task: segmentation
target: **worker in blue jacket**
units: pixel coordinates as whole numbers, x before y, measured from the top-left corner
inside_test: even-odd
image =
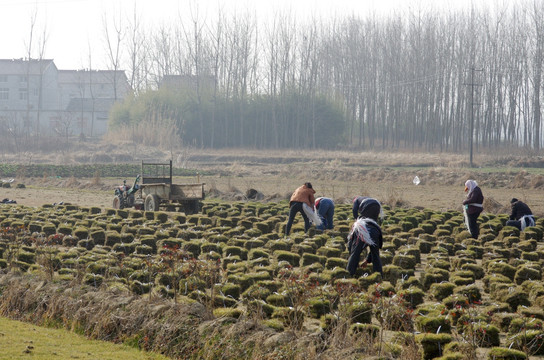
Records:
[[[329,198],[325,197],[320,197],[315,200],[315,207],[322,221],[321,225],[317,226],[317,230],[333,229],[333,219],[335,206],[333,200]]]

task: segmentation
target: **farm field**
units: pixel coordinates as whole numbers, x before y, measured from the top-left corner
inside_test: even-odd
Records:
[[[188,176],[173,176],[176,183],[204,182],[208,197],[226,200],[247,200],[245,193],[252,188],[261,193],[264,201],[276,201],[288,199],[292,191],[306,181],[312,182],[319,196],[331,197],[338,203],[348,203],[357,195],[368,195],[378,198],[381,202],[395,206],[426,208],[444,211],[452,209],[461,210],[464,182],[471,177],[478,182],[487,200],[486,210],[493,213],[508,212],[510,198],[515,197],[529,204],[536,215],[544,215],[544,161],[541,157],[517,155],[481,155],[474,168],[468,168],[465,156],[452,154],[402,153],[359,153],[315,151],[308,154],[290,151],[194,151],[179,157],[174,163],[179,171],[187,172]],[[28,166],[21,166],[21,170],[11,170],[0,168],[0,179],[14,179],[12,188],[0,188],[0,199],[13,199],[19,204],[30,206],[67,202],[86,206],[111,207],[114,187],[122,184],[123,179],[131,184],[138,171],[139,159],[131,158],[127,150],[118,150],[120,159],[131,160],[132,167],[110,163],[101,171],[97,167],[78,162],[84,155],[74,152],[70,158],[62,158],[68,165],[56,167],[75,169],[73,171],[47,170],[47,163],[57,164],[58,160],[51,156],[33,155],[41,167],[31,172]],[[153,148],[145,160],[166,161],[171,154],[159,153]],[[417,174],[421,183],[415,187],[412,181]],[[21,190],[15,187],[17,183],[22,183],[27,187]],[[19,158],[7,158],[6,161],[25,161]],[[103,159],[104,154],[95,158]],[[90,156],[85,152],[85,159]]]
[[[125,343],[175,358],[290,359],[321,358],[453,359],[539,359],[544,355],[544,285],[542,281],[544,218],[522,233],[505,225],[508,200],[513,196],[526,200],[537,215],[544,214],[541,172],[538,167],[521,170],[509,167],[472,169],[452,166],[395,166],[396,157],[388,159],[387,166],[363,165],[338,154],[335,159],[282,160],[270,165],[261,158],[213,154],[188,164],[203,171],[200,180],[206,182],[208,195],[200,214],[109,209],[114,187],[124,178],[16,178],[14,184],[25,182],[26,188],[2,188],[2,197],[17,199],[18,204],[0,205],[0,316],[72,330],[93,338]],[[383,262],[384,278],[367,268],[351,278],[346,271],[347,254],[345,240],[352,224],[350,199],[356,195],[373,195],[385,203]],[[299,217],[289,237],[283,237],[289,192],[305,181],[311,181],[319,194],[336,199],[335,230],[305,233]],[[464,180],[470,177],[478,180],[486,197],[486,211],[480,218],[481,234],[478,240],[469,237],[460,214]],[[250,202],[245,196],[247,189],[258,189],[264,200]],[[176,177],[176,182],[197,181],[194,177]],[[416,174],[422,181],[417,187],[411,182]]]
[[[468,238],[459,212],[386,208],[387,216],[383,226],[386,240],[382,252],[384,279],[366,269],[352,279],[345,269],[347,255],[344,241],[351,224],[349,204],[337,206],[336,227],[331,232],[303,234],[301,223],[296,223],[289,238],[281,236],[285,224],[284,203],[231,202],[207,200],[202,214],[185,216],[179,213],[129,211],[67,205],[46,206],[38,208],[8,205],[0,207],[2,233],[0,242],[2,277],[0,281],[0,311],[3,316],[65,327],[95,338],[129,342],[147,350],[160,351],[174,358],[216,358],[218,350],[227,357],[259,358],[265,354],[288,354],[285,358],[303,358],[307,350],[324,357],[346,351],[390,358],[433,358],[448,350],[451,356],[471,358],[507,352],[508,347],[536,356],[544,351],[542,326],[544,293],[541,270],[543,221],[521,233],[504,226],[506,215],[482,215],[482,234],[478,240]]]

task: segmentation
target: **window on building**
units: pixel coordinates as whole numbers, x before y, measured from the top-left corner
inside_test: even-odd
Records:
[[[25,75],[19,75],[19,82],[24,83],[28,82],[27,81],[27,76]]]
[[[0,75],[0,82],[7,82],[8,80],[8,76],[6,75]]]
[[[28,98],[28,92],[26,88],[20,88],[19,91],[19,100],[27,100]]]
[[[9,100],[9,88],[0,88],[0,100]]]
[[[32,94],[34,97],[38,97],[39,95],[39,89],[37,88],[33,88],[32,90]]]

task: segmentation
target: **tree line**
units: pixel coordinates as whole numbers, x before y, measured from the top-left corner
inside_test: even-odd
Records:
[[[125,65],[135,96],[114,108],[111,121],[112,128],[153,121],[166,122],[174,127],[183,142],[200,147],[313,148],[343,147],[360,149],[403,148],[464,152],[470,144],[471,132],[476,147],[492,149],[502,146],[523,147],[539,150],[542,145],[541,124],[542,79],[544,36],[544,2],[537,0],[522,0],[492,7],[432,12],[416,8],[383,16],[376,15],[314,18],[305,23],[289,12],[276,13],[271,20],[262,24],[250,13],[227,14],[219,12],[214,18],[193,12],[175,24],[161,24],[145,29],[137,16],[117,22],[116,31],[109,31],[112,66]],[[161,86],[162,80],[171,75],[182,75],[192,79],[191,87],[181,91]]]

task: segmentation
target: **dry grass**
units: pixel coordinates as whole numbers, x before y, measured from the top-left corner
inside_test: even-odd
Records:
[[[174,358],[225,359],[275,359],[280,358],[298,360],[313,358],[331,359],[336,358],[358,358],[363,354],[367,356],[388,356],[388,338],[348,334],[349,319],[341,316],[339,323],[328,335],[291,329],[279,333],[262,325],[259,319],[252,316],[243,316],[237,320],[226,317],[212,318],[202,304],[187,301],[176,304],[169,300],[157,298],[152,299],[131,295],[125,292],[91,288],[75,284],[46,282],[30,276],[12,273],[0,277],[0,286],[4,289],[0,298],[0,315],[36,324],[68,329],[94,339],[128,343],[149,351],[157,351]],[[418,350],[416,344],[405,344],[403,358],[410,359]]]

